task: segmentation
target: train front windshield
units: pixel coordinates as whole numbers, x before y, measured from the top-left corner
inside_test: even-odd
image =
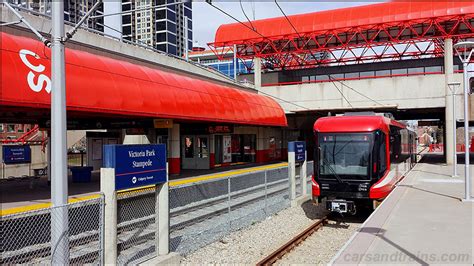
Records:
[[[340,134],[342,133],[323,133],[319,135],[319,177],[325,179],[369,179],[369,167],[371,158],[372,142],[373,134],[359,134],[355,133],[351,134],[346,133]]]

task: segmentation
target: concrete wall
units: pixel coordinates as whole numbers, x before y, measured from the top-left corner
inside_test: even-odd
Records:
[[[313,110],[323,109],[323,110],[354,107],[370,107],[395,106],[401,109],[424,108],[434,108],[445,107],[445,75],[432,75],[386,78],[372,79],[348,81],[344,81],[345,86],[338,82],[331,82],[282,86],[262,87],[261,90],[276,97],[303,106],[301,107],[282,101],[278,101],[286,111],[299,111],[308,110],[303,107]],[[458,96],[457,102],[459,118],[463,107],[461,96]],[[462,83],[462,74],[454,74],[454,80]],[[375,101],[370,100],[356,92],[367,96]],[[344,98],[348,98],[350,105]]]

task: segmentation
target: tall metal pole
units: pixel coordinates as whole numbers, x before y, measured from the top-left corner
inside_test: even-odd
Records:
[[[471,187],[470,180],[470,173],[469,169],[470,165],[469,139],[469,117],[468,113],[469,101],[468,97],[469,93],[469,89],[468,70],[467,71],[468,64],[467,60],[463,62],[463,67],[464,89],[464,123],[465,145],[465,200],[469,202],[471,198],[470,191]]]
[[[66,113],[64,45],[62,42],[64,35],[64,1],[52,1],[52,32],[51,36],[52,40],[51,51],[51,77],[52,81],[51,104],[51,172],[52,176],[51,181],[51,195],[53,208],[51,215],[51,256],[53,265],[64,265],[69,263],[68,214],[67,206],[68,191],[67,182],[68,178],[67,173],[66,148]]]
[[[457,152],[456,148],[457,144],[457,141],[456,136],[457,138],[456,129],[457,129],[456,116],[455,99],[456,91],[454,87],[453,88],[452,98],[453,116],[453,151],[454,155],[453,162],[453,169],[454,167],[453,177],[457,177],[458,176],[457,171]]]

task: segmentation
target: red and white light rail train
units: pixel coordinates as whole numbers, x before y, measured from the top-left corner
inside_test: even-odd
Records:
[[[320,203],[324,201],[328,210],[343,213],[355,214],[357,208],[368,207],[373,208],[388,195],[402,178],[416,164],[416,134],[404,124],[384,115],[377,115],[373,113],[347,113],[342,116],[325,117],[317,120],[314,125],[315,142],[314,173],[312,180],[312,192],[313,200]]]

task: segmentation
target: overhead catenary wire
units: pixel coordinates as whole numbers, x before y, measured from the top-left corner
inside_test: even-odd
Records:
[[[275,3],[279,9],[300,39],[302,39],[302,35],[298,32],[296,28],[276,0],[274,0]],[[349,86],[345,84],[341,81],[337,80],[341,85],[345,86],[360,95],[380,105],[384,106],[385,105],[369,97]],[[337,86],[334,82],[333,78],[329,75],[328,75],[330,80],[336,88],[340,93],[341,95],[352,108],[353,106],[348,99],[344,96],[342,92]],[[308,49],[309,52],[314,59],[316,59],[315,55],[312,53],[311,49]]]
[[[358,94],[371,101],[379,105],[384,106],[386,105],[382,103],[381,103],[358,91],[350,86],[339,80],[335,79],[329,74],[328,75],[329,79],[333,82],[334,81],[338,82],[342,85]]]
[[[339,92],[340,93],[342,98],[351,106],[349,107],[353,107],[353,106],[349,100],[345,97],[343,93],[334,82],[332,79],[331,81],[334,86]]]
[[[284,16],[285,18],[291,26],[295,32],[298,36],[298,37],[301,41],[303,39],[301,34],[298,31],[294,25],[284,11],[277,1],[278,0],[274,0],[275,4],[276,4],[280,11]],[[313,53],[309,47],[308,49],[309,53],[310,53],[314,60],[316,60],[316,56]]]
[[[265,39],[269,39],[255,29],[249,26],[245,23],[241,21],[222,9],[214,5],[210,2],[206,2],[211,6],[244,26],[259,35]],[[385,106],[385,105],[371,98],[349,86],[339,80],[331,78],[331,75],[328,75],[331,82],[336,81],[358,94],[381,106]],[[307,110],[314,111],[317,113],[324,114],[320,111],[317,111],[294,103],[280,98],[270,94],[260,91],[258,92],[268,96],[279,100],[299,107]],[[296,33],[301,36],[279,5],[276,0],[275,2],[281,11],[287,19],[292,26]],[[352,108],[353,106],[348,100],[342,93],[336,85],[336,87],[341,94],[341,95],[348,103]],[[309,51],[314,58],[315,58],[310,49]]]
[[[242,0],[239,0],[240,6],[243,13],[247,20],[250,24],[253,29],[255,29],[255,28],[252,23],[248,16],[247,15],[244,9],[242,4]]]

